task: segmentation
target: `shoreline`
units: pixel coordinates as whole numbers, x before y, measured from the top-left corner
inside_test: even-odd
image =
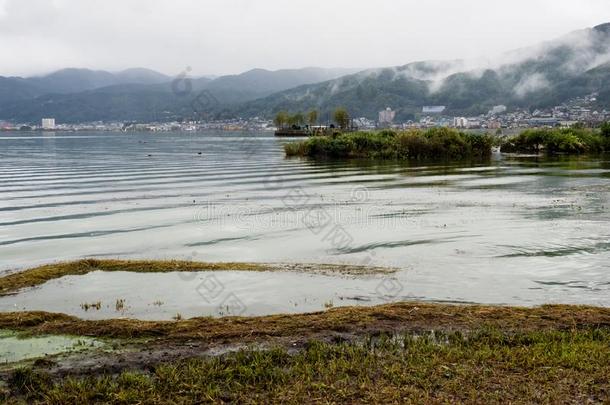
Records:
[[[610,365],[610,308],[552,305],[531,308],[413,303],[396,303],[372,307],[345,307],[301,315],[278,315],[258,317],[195,318],[177,321],[142,321],[123,319],[88,321],[65,315],[40,312],[0,313],[0,330],[17,332],[24,337],[64,335],[97,339],[106,346],[8,364],[0,368],[0,379],[8,382],[0,390],[0,397],[9,400],[41,400],[45,402],[86,401],[102,398],[113,403],[119,394],[134,388],[122,380],[134,378],[147,386],[146,394],[149,402],[161,403],[173,397],[196,402],[209,384],[221,384],[223,390],[206,392],[210,402],[247,401],[254,391],[270,402],[282,402],[277,390],[296,398],[307,398],[314,386],[307,385],[305,392],[294,392],[294,378],[301,382],[301,366],[334,369],[336,360],[354,372],[340,376],[331,373],[324,376],[326,387],[319,392],[319,401],[346,400],[360,402],[359,396],[378,401],[396,400],[397,393],[410,400],[451,398],[455,401],[470,401],[469,390],[476,390],[478,397],[494,402],[514,390],[513,381],[520,378],[534,389],[513,399],[522,401],[539,399],[537,389],[544,385],[547,399],[558,398],[568,390],[578,398],[610,399],[609,380],[591,383],[590,377],[607,375]],[[166,370],[201,382],[187,387],[174,386],[162,376]],[[399,383],[386,373],[386,367],[394,367],[405,378],[418,374],[417,381]],[[362,377],[370,380],[372,386],[364,391],[351,384]],[[495,374],[489,381],[472,380],[482,369]],[[424,381],[438,381],[433,391],[421,388]],[[343,394],[337,397],[336,387],[349,383]],[[221,371],[218,380],[210,375],[210,368]],[[454,378],[463,386],[456,391],[451,383]],[[376,384],[385,388],[383,392],[374,392]],[[265,371],[275,370],[276,377],[270,377]],[[223,386],[235,383],[242,388]],[[253,381],[246,375],[259,375]],[[528,382],[533,374],[539,377]]]
[[[0,329],[26,332],[31,335],[62,334],[103,338],[159,338],[180,340],[201,339],[209,341],[238,339],[242,341],[263,337],[309,336],[322,331],[351,332],[374,330],[400,331],[451,330],[471,330],[483,327],[492,327],[514,332],[550,330],[565,330],[596,327],[610,327],[610,308],[588,306],[555,304],[530,307],[485,305],[479,304],[447,304],[416,302],[398,302],[373,306],[348,306],[301,314],[282,314],[259,316],[196,317],[187,319],[170,321],[152,321],[120,318],[101,320],[86,320],[66,314],[35,311],[13,312],[0,312]]]
[[[247,403],[322,402],[376,403],[383,402],[511,402],[610,401],[610,308],[568,305],[547,305],[530,307],[412,302],[397,302],[382,305],[337,307],[309,313],[256,316],[199,317],[164,321],[149,321],[119,318],[92,321],[56,312],[0,312],[0,354],[18,359],[0,364],[0,400],[9,403],[103,403],[232,402]],[[328,275],[392,274],[393,269],[361,268],[357,266],[242,263],[208,263],[168,261],[86,259],[37,267],[0,278],[0,291],[5,294],[36,286],[66,274],[81,275],[96,270],[147,273],[220,270],[321,272]],[[23,345],[36,346],[39,354],[18,358]],[[50,348],[53,341],[75,342],[73,346]]]

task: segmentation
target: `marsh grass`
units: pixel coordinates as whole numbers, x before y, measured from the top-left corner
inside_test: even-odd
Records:
[[[425,131],[419,130],[398,131],[388,130],[373,132],[359,132],[339,134],[331,136],[313,136],[302,142],[286,143],[285,152],[287,156],[329,157],[334,158],[365,158],[411,160],[429,160],[438,159],[442,160],[477,159],[485,158],[490,156],[494,140],[491,136],[460,132],[454,129],[446,128],[433,128]]]
[[[576,128],[565,128],[563,129],[529,129],[516,136],[506,139],[502,144],[501,148],[502,152],[515,153],[528,153],[565,154],[601,153],[610,151],[610,136],[607,132]]]
[[[150,261],[128,260],[108,260],[86,259],[73,262],[65,262],[46,265],[11,274],[0,279],[0,296],[15,292],[20,289],[39,285],[51,280],[70,275],[83,275],[95,271],[113,272],[118,271],[146,273],[181,272],[188,272],[226,270],[265,271],[269,266],[250,263],[208,263],[185,261]]]
[[[3,394],[7,402],[40,403],[267,403],[419,403],[434,402],[507,403],[608,402],[610,390],[610,309],[561,305],[527,308],[409,303],[395,303],[373,307],[343,307],[310,314],[256,317],[199,318],[163,322],[124,320],[87,321],[65,315],[35,312],[23,313],[0,313],[0,328],[18,330],[34,335],[56,333],[126,339],[148,346],[150,337],[162,347],[197,341],[209,344],[253,344],[276,342],[292,349],[251,350],[205,359],[185,359],[171,363],[143,366],[142,371],[56,380],[37,369],[20,369],[9,378],[8,391]],[[290,341],[310,341],[295,352]],[[347,343],[342,336],[359,337]]]
[[[471,330],[485,326],[491,326],[504,331],[530,331],[556,329],[560,330],[599,327],[610,327],[610,308],[556,305],[531,308],[483,306],[479,305],[447,305],[405,302],[368,307],[338,307],[314,313],[289,315],[285,314],[257,317],[191,318],[178,321],[145,321],[124,319],[84,320],[69,315],[40,312],[24,312],[0,313],[0,328],[25,332],[32,335],[63,334],[104,338],[161,338],[169,340],[202,339],[208,341],[219,339],[228,342],[245,342],[268,336],[308,338],[317,334],[335,332],[360,334],[367,330],[421,330],[436,329]]]
[[[115,310],[118,312],[120,312],[124,310],[125,308],[125,300],[123,299],[117,299],[115,303]]]
[[[610,334],[607,328],[573,331],[545,331],[508,334],[500,330],[485,328],[466,334],[460,332],[411,334],[370,337],[359,343],[326,343],[311,341],[294,355],[283,349],[261,350],[245,350],[216,358],[184,360],[156,366],[149,372],[124,372],[116,377],[102,376],[77,379],[72,377],[54,383],[44,374],[25,369],[15,373],[9,384],[12,398],[56,404],[69,403],[225,403],[427,403],[431,402],[508,403],[604,402],[610,400]]]
[[[96,301],[98,302],[88,303],[83,303],[79,306],[85,311],[94,310],[100,310],[102,305],[101,301]]]
[[[0,296],[15,293],[24,288],[41,285],[48,281],[70,275],[84,275],[93,271],[116,272],[159,273],[178,272],[227,271],[285,271],[315,273],[329,275],[351,275],[356,276],[378,274],[392,274],[398,270],[394,268],[386,268],[367,266],[320,264],[274,264],[252,263],[234,263],[228,262],[212,263],[188,261],[137,260],[86,259],[72,262],[64,262],[45,265],[0,277]]]

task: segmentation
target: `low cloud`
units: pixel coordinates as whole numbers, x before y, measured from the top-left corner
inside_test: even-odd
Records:
[[[523,98],[528,94],[542,89],[549,86],[549,82],[543,74],[539,73],[536,73],[523,78],[515,87],[514,92],[518,97]]]
[[[0,49],[12,57],[0,59],[0,75],[28,75],[44,73],[63,67],[79,67],[113,70],[142,66],[175,75],[187,66],[193,66],[193,75],[238,73],[256,67],[271,69],[294,68],[315,65],[325,67],[347,67],[400,66],[415,60],[465,60],[464,65],[445,66],[437,71],[423,72],[417,69],[408,74],[437,84],[445,76],[460,71],[478,71],[497,64],[496,56],[504,51],[558,36],[565,32],[610,21],[610,9],[606,0],[518,0],[500,3],[481,0],[427,0],[380,0],[373,2],[295,0],[289,3],[273,0],[254,2],[246,0],[126,0],[111,3],[101,0],[0,0]],[[430,16],[434,16],[434,24],[430,24]]]

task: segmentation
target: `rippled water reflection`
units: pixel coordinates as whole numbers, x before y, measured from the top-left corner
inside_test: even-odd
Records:
[[[319,162],[283,158],[282,141],[267,134],[225,133],[169,134],[77,133],[0,135],[0,272],[48,262],[91,256],[105,257],[176,258],[210,261],[311,262],[387,265],[402,268],[396,279],[404,286],[398,299],[530,304],[557,302],[610,305],[610,158],[539,159],[495,156],[490,162],[474,164],[423,164],[356,162]],[[359,296],[374,297],[370,280],[349,282]],[[335,280],[327,284],[331,294],[342,284]],[[256,281],[257,291],[265,289],[264,279]],[[0,307],[16,304],[3,297]],[[241,299],[248,302],[249,293],[243,290]],[[277,283],[268,282],[270,291],[278,288]]]

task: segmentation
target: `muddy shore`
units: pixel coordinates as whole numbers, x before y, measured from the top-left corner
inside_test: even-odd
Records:
[[[610,308],[558,305],[525,308],[519,307],[472,305],[456,305],[404,302],[376,306],[331,308],[314,313],[252,317],[205,317],[165,321],[147,321],[127,319],[86,320],[64,314],[43,312],[0,312],[0,330],[14,334],[24,341],[40,337],[66,336],[97,342],[85,347],[0,365],[0,397],[9,402],[62,403],[66,401],[137,403],[141,395],[149,403],[164,403],[171,398],[186,402],[298,402],[316,393],[317,402],[476,402],[482,398],[487,402],[501,402],[507,398],[515,402],[573,402],[610,400]],[[0,279],[0,290],[7,293],[65,274],[83,274],[92,269],[124,269],[125,262],[81,262],[44,267]],[[160,270],[149,262],[130,262],[132,271]],[[308,375],[316,367],[321,379]],[[331,267],[319,271],[346,271]],[[175,271],[177,267],[164,265],[167,271]],[[192,266],[193,271],[200,271],[202,265]]]
[[[105,348],[47,358],[42,364],[47,371],[57,376],[116,373],[126,369],[148,369],[159,363],[187,358],[211,356],[246,348],[263,348],[280,347],[290,350],[297,350],[313,340],[331,343],[338,342],[355,342],[373,336],[402,334],[406,333],[416,335],[428,332],[458,332],[466,334],[485,328],[493,328],[507,334],[549,331],[587,330],[594,328],[610,328],[610,309],[593,307],[559,306],[555,305],[532,308],[498,307],[470,305],[448,305],[416,303],[396,303],[373,307],[355,307],[335,308],[321,312],[298,315],[279,315],[260,317],[195,318],[185,320],[160,322],[118,319],[114,320],[88,321],[65,315],[40,312],[0,313],[0,329],[18,331],[26,336],[65,335],[99,338],[106,342]]]

